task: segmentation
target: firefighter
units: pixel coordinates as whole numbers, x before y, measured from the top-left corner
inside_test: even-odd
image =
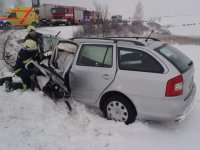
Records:
[[[39,51],[42,55],[43,51],[43,43],[42,34],[37,32],[36,31],[36,27],[35,27],[31,25],[27,27],[27,30],[28,34],[25,38],[24,41],[28,40],[29,39],[30,39],[36,42],[36,43],[39,47],[40,48]]]
[[[23,89],[25,90],[31,88],[33,89],[32,85],[34,84],[34,74],[38,72],[38,71],[35,67],[29,68],[31,69],[26,69],[25,65],[32,60],[37,61],[38,57],[38,47],[35,41],[29,39],[24,42],[24,45],[22,49],[20,49],[20,50],[17,57],[16,63],[14,67],[15,74],[22,79],[22,83],[15,83],[11,81],[6,82],[6,91],[9,92],[18,89]]]

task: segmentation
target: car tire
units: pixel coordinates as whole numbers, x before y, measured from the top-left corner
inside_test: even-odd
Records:
[[[6,23],[5,26],[6,29],[10,29],[11,27],[11,23]]]
[[[105,117],[110,120],[110,119],[113,120],[123,122],[126,124],[128,124],[132,123],[136,120],[137,114],[136,110],[134,106],[126,97],[118,95],[116,95],[108,98],[105,102],[103,106],[103,112]]]
[[[72,23],[69,19],[68,24],[69,27],[70,25],[71,27]]]
[[[36,22],[32,22],[31,25],[35,27],[37,27],[37,23]]]

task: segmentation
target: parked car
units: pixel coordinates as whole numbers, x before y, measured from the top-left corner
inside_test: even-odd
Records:
[[[0,20],[0,29],[8,28],[10,26],[9,22]]]
[[[180,119],[183,115],[187,114],[193,104],[196,91],[196,87],[194,81],[194,65],[191,59],[177,49],[170,45],[153,38],[135,37],[130,38],[111,37],[102,39],[88,38],[73,38],[69,40],[63,40],[59,39],[53,44],[65,43],[66,49],[64,48],[55,49],[54,50],[50,64],[50,66],[58,67],[55,62],[59,59],[57,54],[60,51],[64,53],[67,49],[67,43],[77,45],[77,51],[74,57],[71,68],[69,72],[69,81],[72,97],[76,100],[88,105],[94,106],[101,109],[106,117],[113,120],[125,122],[127,124],[134,122],[136,118],[148,120],[175,120]],[[63,76],[63,81],[68,79],[64,73]]]

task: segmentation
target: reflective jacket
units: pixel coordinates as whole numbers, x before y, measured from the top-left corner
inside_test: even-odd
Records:
[[[34,61],[35,59],[36,54],[37,56],[37,50],[31,51],[21,48],[19,52],[17,58],[14,68],[15,73],[17,73],[21,71],[23,69],[24,69],[26,64],[33,59]]]

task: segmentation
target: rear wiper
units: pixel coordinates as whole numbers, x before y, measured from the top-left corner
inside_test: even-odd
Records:
[[[193,61],[192,61],[187,65],[189,66],[193,65]]]

